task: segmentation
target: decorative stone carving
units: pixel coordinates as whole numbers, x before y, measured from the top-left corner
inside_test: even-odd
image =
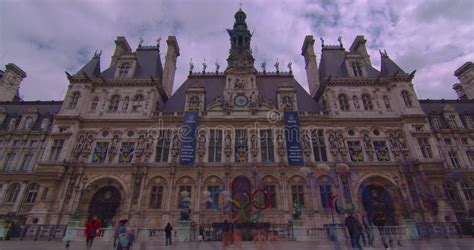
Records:
[[[232,154],[232,137],[231,133],[233,133],[229,130],[226,130],[225,133],[225,141],[224,152],[228,160],[229,160]]]
[[[112,139],[110,149],[109,158],[109,162],[111,162],[114,158],[118,151],[118,146],[120,139],[119,135],[117,134],[115,134]]]
[[[201,109],[201,101],[199,97],[200,96],[191,96],[189,100],[188,106],[188,110],[191,111],[200,111]]]
[[[251,151],[253,159],[255,159],[257,156],[259,151],[258,138],[257,131],[253,129],[253,130],[250,131]]]
[[[284,144],[283,133],[281,129],[278,129],[276,132],[277,150],[277,152],[280,158],[280,161],[283,162],[284,160],[285,149]]]
[[[365,148],[366,155],[368,156],[369,160],[373,160],[373,156],[374,152],[372,139],[370,138],[369,133],[369,132],[365,130],[361,131],[361,132],[363,136],[363,140]]]
[[[137,157],[137,162],[140,156],[141,157],[145,150],[145,144],[146,140],[145,139],[145,135],[143,134],[141,134],[138,139],[137,142],[137,146],[135,150],[135,153]]]
[[[311,133],[309,129],[306,129],[302,130],[302,131],[303,149],[306,156],[309,157],[310,157],[312,152],[311,151]]]
[[[343,156],[343,158],[347,154],[346,150],[345,141],[343,134],[341,130],[336,131],[332,130],[329,130],[328,133],[329,134],[328,138],[330,145],[330,151],[333,156],[336,157],[339,155]]]
[[[245,89],[247,85],[247,81],[245,80],[241,80],[237,78],[235,81],[234,88],[235,86],[235,89],[241,90]]]
[[[11,118],[9,122],[8,129],[8,130],[12,131],[10,130],[15,130],[16,128],[17,120],[16,116],[15,118]]]
[[[207,140],[206,135],[206,130],[203,129],[198,132],[198,147],[197,151],[200,159],[202,160],[206,152],[206,144]]]

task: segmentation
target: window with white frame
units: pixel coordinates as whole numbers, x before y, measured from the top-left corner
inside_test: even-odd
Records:
[[[403,90],[401,93],[404,103],[406,107],[412,107],[412,103],[411,96],[407,90]]]
[[[64,139],[54,139],[49,158],[49,160],[55,161],[59,159],[59,156],[63,147],[64,143]]]
[[[362,97],[363,104],[364,110],[368,111],[372,111],[373,109],[373,105],[371,97],[369,94],[363,94]]]
[[[36,199],[39,192],[40,187],[38,183],[31,183],[28,187],[26,192],[25,203],[33,203],[37,200]]]
[[[209,135],[208,156],[208,162],[221,162],[222,154],[222,139],[223,135],[222,130],[214,129],[213,129],[209,131]]]
[[[108,111],[111,112],[116,112],[118,110],[120,102],[120,96],[118,95],[113,95],[110,100],[110,103]]]
[[[168,162],[169,152],[170,152],[171,134],[171,130],[169,129],[161,129],[163,130],[159,130],[157,141],[156,150],[156,154],[155,161],[158,162]]]
[[[457,156],[457,152],[453,151],[452,151],[448,153],[449,155],[450,160],[453,167],[457,169],[461,167],[460,163]]]
[[[138,94],[134,97],[133,101],[132,110],[133,112],[137,112],[141,111],[143,104],[144,99],[143,95],[139,94]]]
[[[119,72],[118,76],[121,78],[126,78],[128,76],[130,68],[131,68],[131,64],[129,62],[125,62],[121,64],[119,68]]]
[[[27,171],[31,170],[31,161],[33,157],[33,155],[32,153],[28,153],[24,155],[20,168],[21,171]]]
[[[347,95],[343,94],[340,94],[338,97],[340,108],[343,111],[349,111],[350,109],[350,107]]]
[[[13,170],[14,166],[13,165],[14,158],[15,160],[16,153],[12,152],[8,153],[7,152],[5,159],[3,167],[4,170],[9,171]]]
[[[263,130],[260,130],[260,134],[261,154],[261,158],[262,162],[274,162],[274,149],[272,131],[271,129],[267,129]]]
[[[76,107],[80,97],[80,92],[77,91],[75,92],[71,95],[71,98],[69,104],[69,109],[74,109]]]
[[[422,154],[425,159],[430,159],[433,157],[432,154],[431,146],[427,138],[421,137],[423,138],[418,138],[418,142],[419,144],[420,150]]]

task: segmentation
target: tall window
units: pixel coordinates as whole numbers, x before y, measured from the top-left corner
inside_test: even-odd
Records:
[[[349,111],[350,109],[350,108],[347,96],[344,94],[340,94],[338,97],[340,108],[343,111]]]
[[[14,166],[13,167],[13,162],[16,154],[13,152],[11,152],[7,154],[5,160],[3,167],[4,170],[9,171],[13,170]]]
[[[179,195],[178,204],[178,208],[182,208],[182,203],[181,205],[182,199],[181,192],[185,191],[188,192],[189,196],[188,196],[191,200],[192,196],[192,186],[189,185],[179,186],[179,190],[178,197]]]
[[[449,114],[447,117],[447,121],[450,127],[453,128],[457,128],[456,115],[454,114]]]
[[[109,112],[116,112],[118,109],[120,102],[120,96],[118,95],[113,95],[110,100]]]
[[[266,190],[271,198],[271,203],[270,208],[277,208],[276,192],[276,188],[275,185],[264,185],[264,190]],[[268,199],[266,195],[264,197],[265,204],[268,204],[269,201],[266,199]]]
[[[263,162],[274,162],[274,148],[272,136],[272,130],[268,129],[265,130],[260,130],[261,155],[262,161]]]
[[[54,161],[58,160],[60,153],[63,147],[64,141],[64,139],[55,139],[51,148],[51,150],[49,160],[53,160]]]
[[[391,106],[389,98],[386,94],[385,96],[384,94],[383,99],[385,107],[387,110],[391,110]]]
[[[433,115],[431,118],[431,123],[434,128],[440,128],[441,126],[440,118],[439,115]]]
[[[235,162],[246,162],[248,159],[248,142],[247,130],[243,129],[236,129],[235,132]]]
[[[457,154],[455,151],[452,151],[448,153],[450,158],[451,163],[453,167],[458,169],[459,168],[461,167],[458,159]]]
[[[364,110],[368,111],[372,111],[373,110],[373,106],[371,96],[368,94],[363,94],[362,97],[363,104],[364,108]]]
[[[5,199],[5,203],[15,203],[19,194],[20,190],[20,185],[19,183],[15,183],[11,185],[10,186],[7,191]]]
[[[222,130],[210,130],[209,141],[209,146],[208,144],[209,149],[208,152],[208,162],[221,162],[222,146],[222,137],[223,135]]]
[[[362,66],[360,62],[352,62],[351,66],[353,71],[354,76],[359,77],[363,76],[362,70]]]
[[[207,191],[212,194],[215,192],[220,189],[219,185],[210,185],[208,186],[207,187]],[[219,195],[215,195],[213,201],[214,204],[219,204]],[[208,209],[212,208],[212,204],[210,202],[206,202],[206,208]]]
[[[326,147],[325,143],[324,134],[324,130],[322,129],[315,129],[311,130],[311,137],[312,141],[313,151],[314,158],[316,162],[323,162],[327,161]]]
[[[407,90],[403,90],[401,93],[402,97],[406,107],[412,107],[412,102],[409,92]]]
[[[26,196],[24,201],[27,203],[34,203],[38,194],[40,186],[36,183],[31,183],[28,187],[26,192]]]
[[[159,133],[157,141],[155,162],[168,162],[168,159],[170,150],[171,134],[171,130],[167,129],[165,130],[160,130]]]
[[[27,153],[29,154],[25,154],[22,161],[20,168],[21,171],[27,171],[31,170],[30,165],[31,165],[31,161],[33,156],[33,154]]]
[[[133,100],[133,104],[132,109],[133,112],[138,112],[142,109],[143,103],[144,98],[143,95],[139,94],[135,96]]]
[[[91,105],[91,111],[95,111],[97,107],[99,100],[99,98],[98,97],[94,97],[92,100]]]
[[[292,194],[292,198],[293,204],[298,204],[303,207],[304,207],[304,186],[302,185],[292,185],[291,188]]]
[[[161,209],[162,204],[164,187],[161,185],[157,186],[152,186],[151,190],[150,199],[150,208],[157,209]]]
[[[461,187],[463,191],[464,195],[466,199],[466,200],[470,201],[474,200],[474,190],[466,181],[462,181],[461,183]]]
[[[322,208],[326,209],[329,208],[329,201],[332,195],[332,188],[331,184],[327,183],[324,183],[319,185],[320,193],[321,204]]]
[[[69,105],[69,109],[74,109],[77,105],[78,101],[80,97],[80,93],[78,92],[74,92],[71,97],[71,99]]]
[[[432,158],[432,153],[430,143],[428,142],[428,138],[418,138],[418,144],[419,142],[420,149],[424,158],[428,159]]]
[[[123,78],[127,77],[131,66],[130,67],[130,63],[126,62],[124,62],[119,68],[119,77],[122,78]]]

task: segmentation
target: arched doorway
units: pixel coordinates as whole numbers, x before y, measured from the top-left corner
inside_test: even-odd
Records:
[[[374,184],[362,186],[362,203],[367,215],[367,219],[369,223],[372,223],[377,226],[396,225],[395,215],[395,211],[391,196],[389,192],[383,186]]]
[[[121,200],[121,195],[118,189],[112,186],[101,187],[93,196],[89,208],[89,215],[97,215],[101,222],[101,227],[106,227],[112,224],[112,221],[115,216]]]

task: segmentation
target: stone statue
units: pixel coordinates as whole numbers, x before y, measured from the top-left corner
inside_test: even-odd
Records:
[[[218,73],[220,68],[220,66],[218,62],[216,61],[215,65],[216,67],[216,73]]]
[[[241,80],[237,79],[235,81],[235,88],[238,89],[245,89],[246,85],[246,81],[245,80]]]
[[[179,148],[179,139],[178,135],[175,134],[173,138],[173,142],[172,147],[173,150],[178,150]]]
[[[50,124],[50,119],[48,118],[46,118],[42,120],[41,125],[41,130],[47,130]]]
[[[189,71],[191,73],[192,73],[194,68],[194,65],[192,61],[192,57],[191,60],[189,64],[189,68],[190,66]]]
[[[289,70],[290,74],[292,71],[292,62],[289,62],[287,66]]]
[[[199,130],[199,137],[198,142],[199,140],[198,149],[205,149],[206,139],[206,132],[205,130],[201,130],[200,132]]]
[[[264,73],[265,71],[266,73],[266,61],[264,61],[261,66]]]
[[[294,211],[292,215],[293,219],[295,220],[299,220],[301,216],[302,212],[301,213],[302,207],[297,200],[293,204]]]
[[[278,57],[277,60],[274,66],[275,66],[276,72],[279,72],[279,66]]]
[[[207,65],[205,60],[204,58],[204,62],[202,64],[203,68],[202,72],[205,73],[206,71]]]
[[[16,128],[17,118],[12,118],[9,122],[9,124],[8,129],[10,130],[14,130]]]

